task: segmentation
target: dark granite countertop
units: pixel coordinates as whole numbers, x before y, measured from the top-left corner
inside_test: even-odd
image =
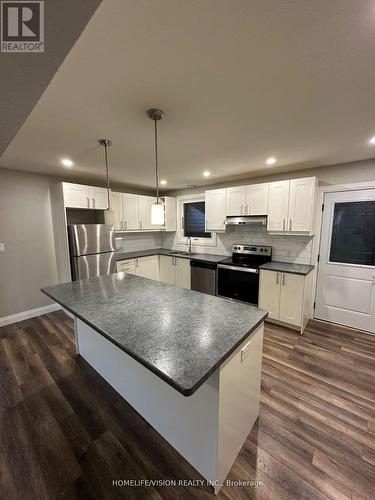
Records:
[[[216,263],[229,257],[226,255],[216,255],[210,254],[194,253],[190,255],[178,254],[175,251],[162,248],[156,248],[158,249],[153,249],[138,251],[122,253],[117,253],[117,260],[123,260],[148,256],[157,255],[164,255],[193,260],[200,260],[208,262],[212,262]]]
[[[300,264],[281,262],[275,261],[271,261],[267,263],[260,266],[260,269],[295,274],[306,275],[310,273],[314,269],[313,265]]]
[[[42,292],[64,307],[150,370],[185,396],[193,394],[204,382],[267,316],[265,311],[249,305],[165,284],[125,273],[118,273],[44,288]]]

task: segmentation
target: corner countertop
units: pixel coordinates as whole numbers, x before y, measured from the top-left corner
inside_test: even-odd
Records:
[[[228,255],[217,255],[211,254],[195,253],[190,255],[178,254],[175,251],[162,248],[156,248],[158,249],[153,249],[138,251],[122,253],[117,253],[117,260],[123,260],[148,256],[157,255],[164,255],[192,260],[197,260],[216,263],[228,258]]]
[[[271,261],[259,267],[262,270],[269,270],[278,272],[282,272],[294,274],[305,275],[309,274],[315,267],[312,265],[300,264],[281,262],[275,261]]]
[[[42,292],[61,305],[185,396],[193,394],[207,379],[267,317],[267,313],[255,307],[238,302],[164,284],[160,282],[121,272],[119,273],[42,288]]]

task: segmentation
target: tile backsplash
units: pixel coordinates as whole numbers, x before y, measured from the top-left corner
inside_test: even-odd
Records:
[[[286,236],[282,235],[278,236],[269,234],[263,226],[259,225],[246,226],[232,226],[227,228],[225,233],[217,233],[217,246],[193,246],[194,251],[202,253],[230,255],[232,251],[231,248],[234,243],[268,245],[272,246],[272,259],[275,260],[294,263],[310,264],[312,255],[312,243],[313,237],[303,236]],[[177,249],[185,249],[185,245],[179,245],[176,233],[163,233],[161,236],[161,246],[166,248]]]
[[[151,232],[149,233],[127,233],[120,236],[118,234],[116,237],[116,248],[119,253],[129,252],[159,248],[162,246],[161,237],[161,232]]]

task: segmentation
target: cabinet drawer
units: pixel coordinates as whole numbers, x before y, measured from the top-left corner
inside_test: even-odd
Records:
[[[125,260],[121,260],[117,262],[117,271],[120,272],[135,272],[135,264],[134,259],[129,259]]]

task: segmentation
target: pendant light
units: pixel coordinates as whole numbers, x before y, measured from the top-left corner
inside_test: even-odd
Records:
[[[107,208],[104,212],[104,218],[105,224],[114,225],[114,212],[111,208],[110,184],[109,178],[108,155],[107,149],[112,145],[112,141],[108,139],[99,139],[99,144],[104,147],[105,157],[106,180],[107,186]]]
[[[148,117],[154,121],[154,127],[155,161],[155,167],[156,189],[156,203],[151,206],[151,224],[160,226],[165,224],[165,218],[164,205],[160,203],[159,196],[159,183],[158,160],[158,145],[157,126],[157,122],[163,118],[164,114],[160,109],[149,109],[147,112]]]

